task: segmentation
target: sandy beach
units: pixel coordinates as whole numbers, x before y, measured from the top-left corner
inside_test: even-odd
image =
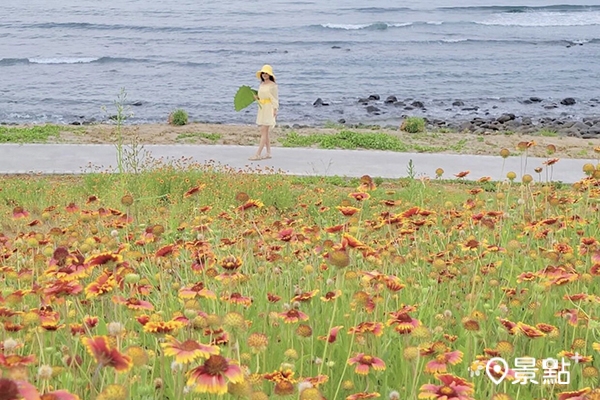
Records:
[[[536,135],[513,134],[509,135],[498,133],[481,134],[448,132],[428,132],[413,134],[391,128],[369,129],[343,128],[350,131],[360,133],[369,133],[380,132],[395,136],[415,152],[431,152],[453,154],[498,155],[501,149],[506,148],[514,154],[518,154],[517,145],[521,142],[536,142],[529,150],[528,155],[536,157],[575,158],[594,158],[599,154],[594,151],[600,144],[600,140],[561,136],[547,137]],[[210,144],[256,146],[260,137],[255,125],[237,125],[192,123],[184,126],[174,126],[166,124],[147,124],[122,126],[123,141],[127,144],[135,140],[144,144],[171,144],[175,145],[196,144]],[[116,126],[107,124],[99,124],[77,127],[66,126],[59,136],[48,142],[54,143],[93,144],[108,144],[117,142]],[[318,128],[314,127],[292,128],[281,126],[272,130],[271,147],[281,147],[286,136],[293,132],[303,136],[318,134],[327,134],[334,135],[343,130],[339,127],[331,128]],[[547,145],[555,145],[556,152],[550,155],[547,149]]]

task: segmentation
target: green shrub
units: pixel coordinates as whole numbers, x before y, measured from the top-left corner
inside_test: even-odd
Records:
[[[169,124],[174,125],[180,126],[185,125],[188,123],[188,115],[186,111],[181,109],[178,109],[170,114],[169,119]]]
[[[408,118],[404,120],[400,128],[400,129],[409,133],[414,133],[423,132],[425,128],[425,121],[423,118],[419,117],[408,117]]]

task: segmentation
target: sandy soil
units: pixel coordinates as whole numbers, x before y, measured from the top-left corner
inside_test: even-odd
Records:
[[[396,130],[381,129],[376,131],[398,136],[405,145],[430,148],[436,148],[436,152],[457,154],[498,155],[501,148],[507,148],[514,154],[518,154],[517,146],[519,142],[536,142],[529,150],[529,155],[536,157],[548,157],[547,146],[551,144],[556,147],[556,152],[550,157],[563,158],[598,158],[599,154],[593,150],[600,146],[600,139],[582,139],[570,137],[545,137],[514,134],[510,135],[497,134],[481,135],[462,133],[450,133],[432,132],[412,134]],[[129,142],[135,137],[139,138],[139,143],[148,144],[215,144],[256,146],[260,137],[257,126],[207,124],[193,123],[182,127],[165,124],[147,124],[122,127],[125,143]],[[67,127],[54,142],[65,143],[99,144],[116,143],[115,125],[89,125],[91,126]],[[336,134],[340,129],[310,128],[293,129],[284,127],[276,127],[271,134],[271,144],[274,148],[282,145],[278,140],[293,131],[301,135],[308,135],[316,133]],[[349,129],[356,132],[375,132],[371,130]]]

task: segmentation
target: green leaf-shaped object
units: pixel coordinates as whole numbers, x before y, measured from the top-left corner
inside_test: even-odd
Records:
[[[239,111],[247,107],[255,101],[254,96],[259,92],[253,89],[248,86],[241,86],[238,90],[234,98],[234,102],[235,110]]]

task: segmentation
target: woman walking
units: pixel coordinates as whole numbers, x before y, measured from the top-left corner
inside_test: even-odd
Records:
[[[261,81],[256,98],[259,106],[257,115],[256,122],[260,129],[261,136],[258,149],[256,155],[249,159],[253,161],[271,158],[270,141],[269,134],[270,130],[276,125],[276,120],[279,107],[278,89],[272,67],[269,65],[265,65],[255,74]],[[266,149],[266,156],[261,155],[263,149]]]

